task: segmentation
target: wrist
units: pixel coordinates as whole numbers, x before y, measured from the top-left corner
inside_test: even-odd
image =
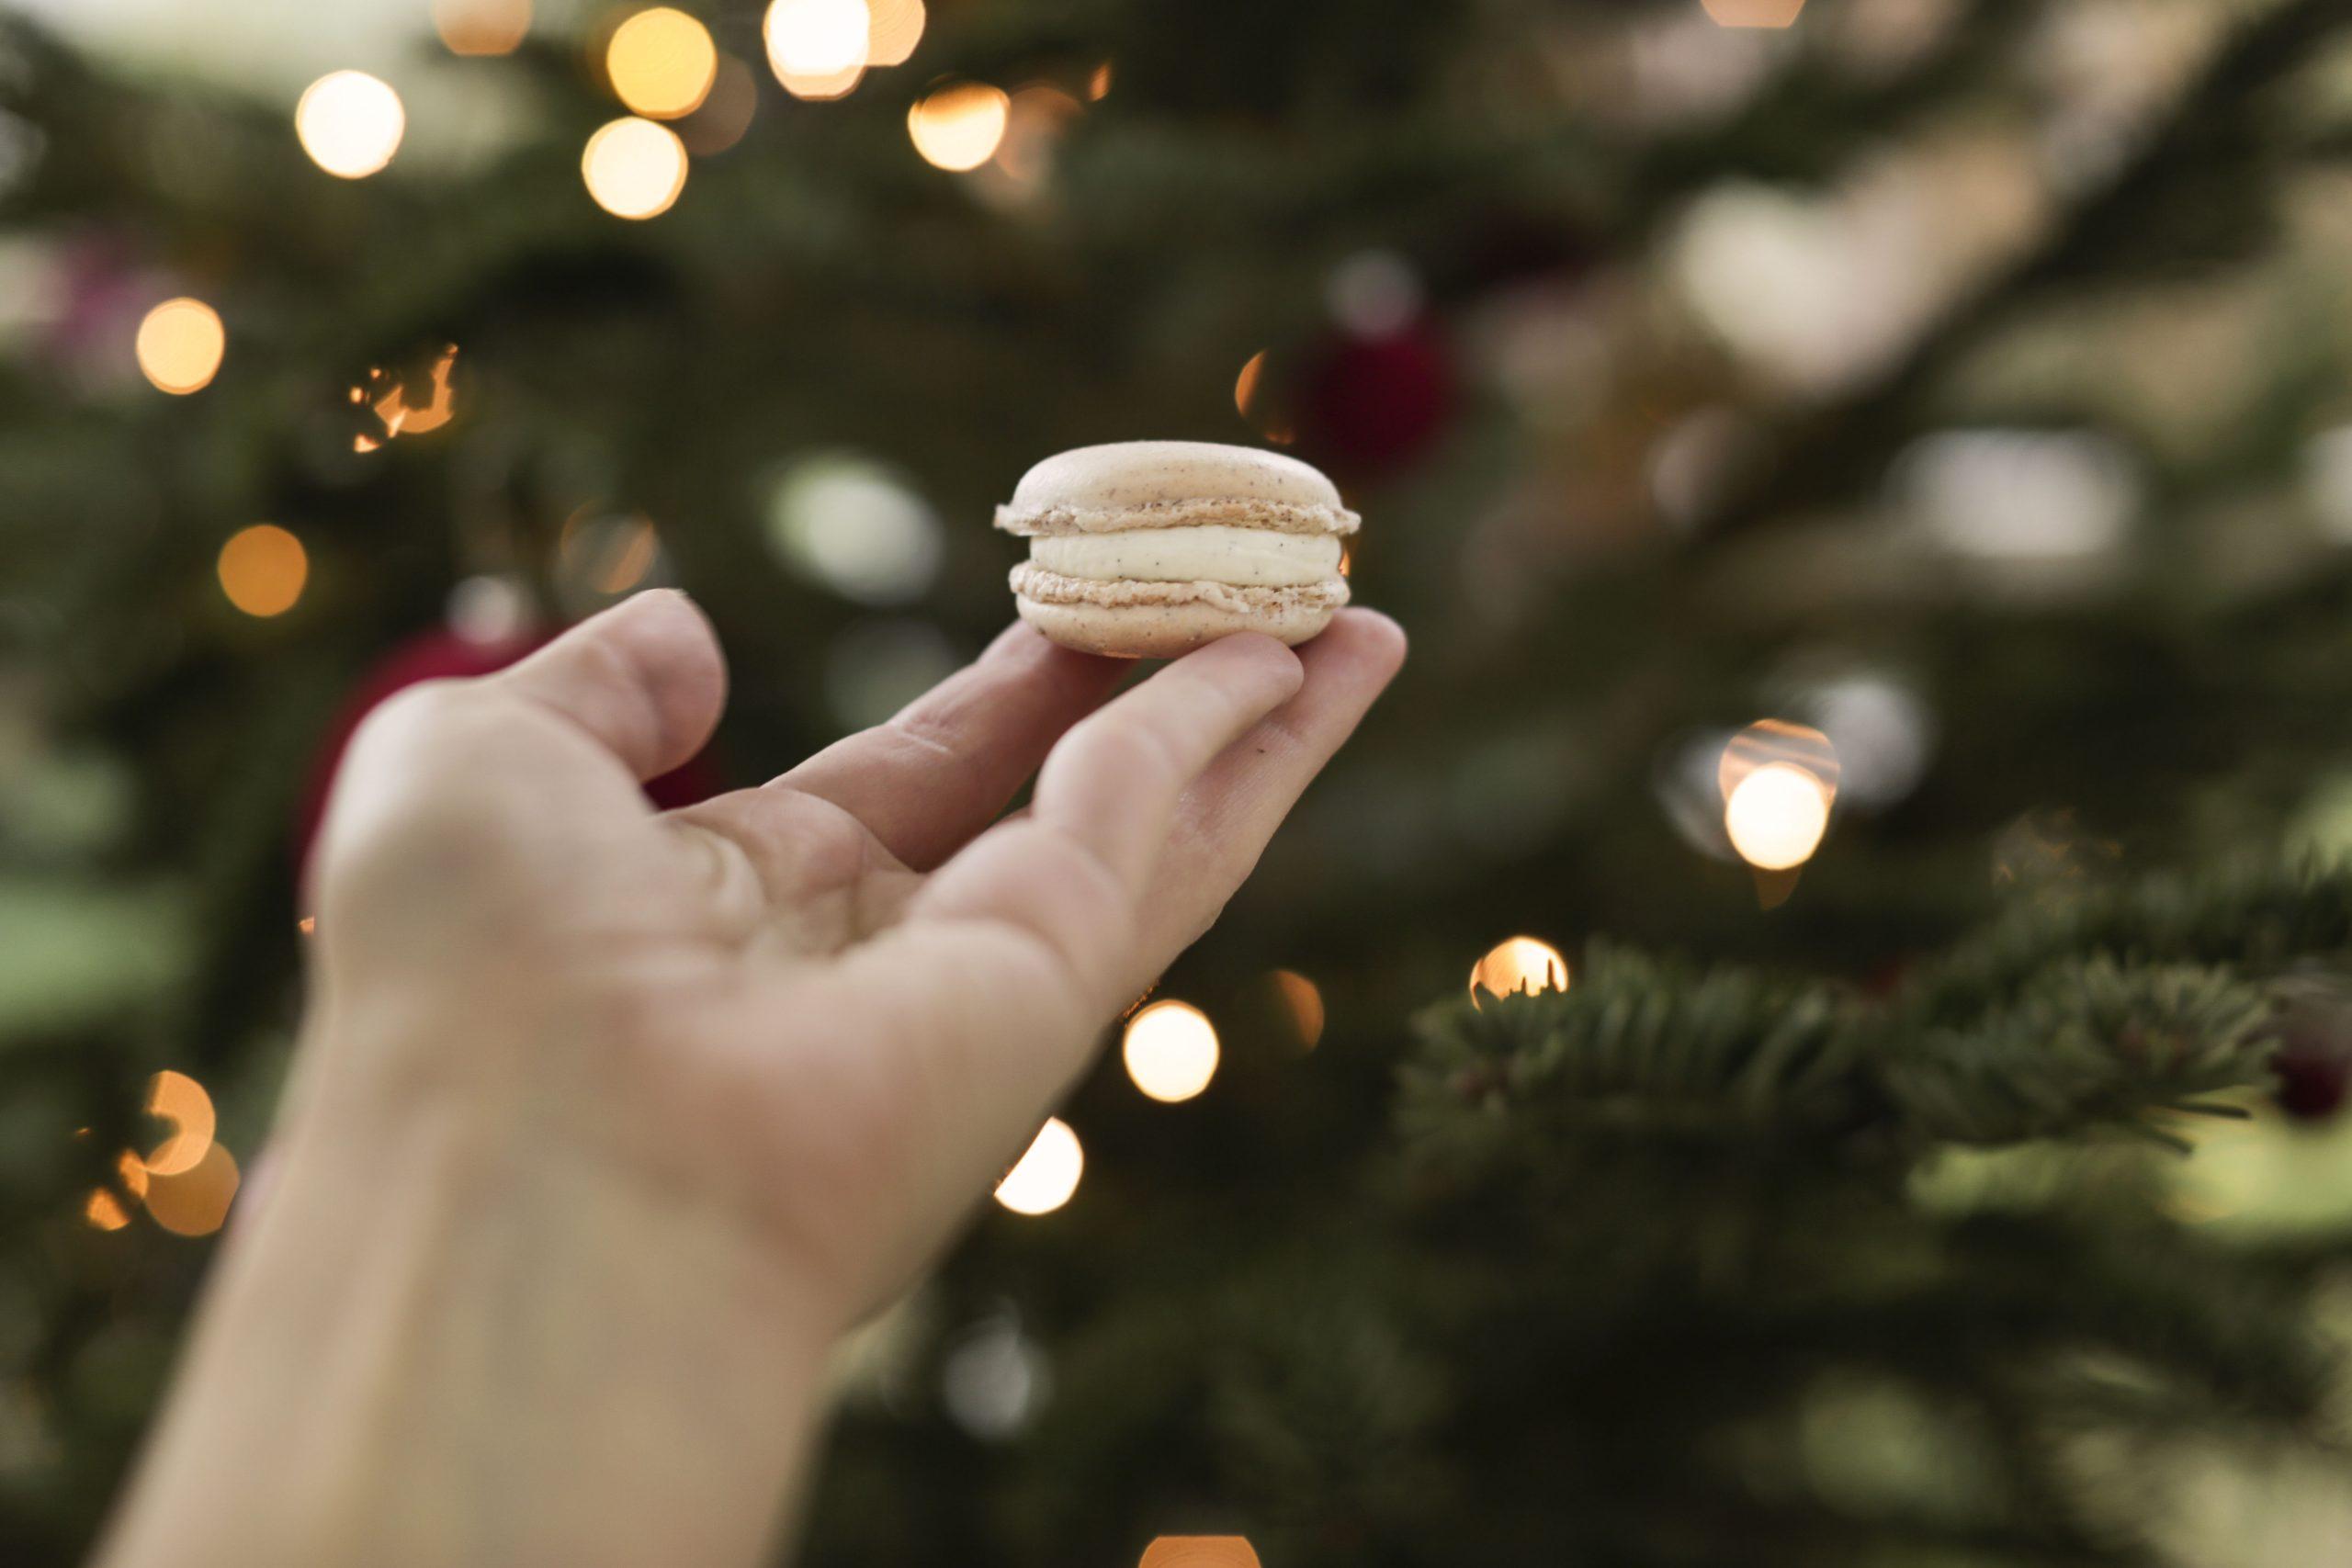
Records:
[[[328,1080],[287,1124],[270,1191],[233,1226],[172,1402],[116,1539],[115,1563],[236,1562],[758,1562],[813,1426],[823,1358],[837,1325],[820,1294],[791,1275],[736,1213],[583,1138],[571,1117],[527,1114],[526,1102],[495,1095],[400,1093],[372,1100]]]

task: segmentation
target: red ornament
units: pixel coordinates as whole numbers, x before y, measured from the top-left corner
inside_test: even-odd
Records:
[[[2275,1055],[2270,1065],[2277,1077],[2274,1101],[2289,1118],[2304,1123],[2332,1121],[2342,1109],[2352,1088],[2352,1055],[2337,1042],[2290,1038]]]
[[[1344,471],[1376,473],[1404,466],[1423,454],[1445,427],[1455,407],[1455,378],[1444,344],[1426,318],[1419,318],[1386,334],[1341,336],[1313,358],[1305,378],[1301,434],[1305,447],[1317,459]]]
[[[505,668],[550,640],[550,634],[536,632],[490,640],[473,640],[437,626],[398,645],[358,682],[324,735],[298,817],[295,841],[297,868],[305,868],[343,756],[358,726],[372,709],[399,691],[429,680],[478,677]],[[707,749],[684,763],[644,785],[649,800],[664,809],[695,804],[726,788]]]

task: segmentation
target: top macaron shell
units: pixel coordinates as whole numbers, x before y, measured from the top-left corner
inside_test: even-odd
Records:
[[[1049,457],[1032,468],[1018,485],[1007,511],[1019,514],[1063,509],[1082,512],[1118,512],[1202,500],[1259,501],[1342,511],[1340,494],[1329,479],[1312,466],[1286,455],[1250,448],[1186,441],[1136,441],[1077,448]]]

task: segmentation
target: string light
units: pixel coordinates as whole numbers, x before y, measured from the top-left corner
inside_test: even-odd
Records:
[[[296,132],[307,154],[323,170],[341,178],[357,179],[377,174],[392,161],[405,132],[405,112],[398,94],[382,80],[360,71],[335,71],[311,84],[300,99],[295,115]]]
[[[140,368],[150,383],[168,394],[187,395],[202,389],[213,380],[225,356],[226,335],[222,321],[211,306],[193,298],[182,297],[162,302],[147,312],[137,331],[133,350]]]
[[[277,525],[260,524],[240,530],[223,545],[217,561],[217,575],[224,594],[237,610],[258,618],[276,616],[291,608],[299,601],[307,581],[309,567],[306,549],[293,534]]]
[[[167,1069],[152,1077],[145,1107],[147,1114],[172,1122],[173,1134],[154,1148],[142,1162],[144,1173],[164,1176],[183,1174],[196,1168],[214,1142],[218,1116],[209,1095],[198,1082],[184,1074]]]
[[[1016,1213],[1034,1216],[1050,1213],[1062,1207],[1075,1191],[1083,1170],[1083,1152],[1075,1133],[1058,1118],[1047,1120],[1024,1155],[998,1184],[994,1194],[998,1202]]]
[[[225,1145],[214,1141],[196,1166],[182,1174],[153,1176],[143,1200],[149,1214],[163,1229],[185,1236],[200,1236],[217,1231],[226,1219],[242,1177],[236,1163]]]
[[[1146,1096],[1164,1103],[1178,1103],[1199,1095],[1210,1083],[1220,1059],[1219,1044],[1214,1026],[1200,1010],[1179,1000],[1160,1000],[1142,1009],[1126,1023],[1123,1043],[1123,1062],[1131,1079]]]
[[[592,135],[582,153],[582,170],[586,187],[597,205],[615,216],[632,220],[650,220],[668,210],[681,194],[688,173],[688,158],[683,142],[671,129],[642,118],[629,117],[610,122]]]
[[[614,31],[606,51],[606,72],[615,94],[635,113],[661,120],[691,114],[704,103],[716,79],[718,57],[710,35],[700,20],[673,8],[662,6],[636,13]]]
[[[820,81],[863,72],[868,62],[872,18],[865,0],[775,0],[763,17],[763,33],[772,68],[788,88],[796,79]]]
[[[1261,1568],[1261,1559],[1246,1537],[1161,1536],[1151,1541],[1139,1562],[1138,1568]]]
[[[1326,1025],[1326,1008],[1319,989],[1307,976],[1292,970],[1276,968],[1269,976],[1277,999],[1283,1009],[1304,1046],[1311,1050],[1318,1043]]]
[[[434,0],[432,14],[435,27],[445,46],[457,54],[467,56],[496,56],[510,53],[520,45],[528,31],[532,17],[531,0]]]
[[[1814,774],[1792,763],[1775,762],[1758,768],[1747,775],[1726,798],[1724,826],[1731,843],[1742,859],[1761,870],[1788,870],[1810,859],[1826,833],[1831,796]]]
[[[910,57],[923,33],[928,19],[923,0],[869,0],[870,20],[866,58],[864,63],[875,67],[897,66]]]
[[[1004,136],[1010,115],[1010,97],[1001,89],[984,83],[962,82],[937,88],[912,106],[909,113],[909,133],[919,153],[933,166],[955,173],[976,169],[991,158]]]
[[[1470,993],[1474,1007],[1482,1006],[1478,996],[1481,989],[1498,997],[1566,990],[1570,983],[1566,962],[1557,949],[1532,936],[1514,936],[1496,945],[1479,959],[1470,974]]]
[[[1806,0],[1703,0],[1707,15],[1720,26],[1732,28],[1785,28],[1794,25]]]

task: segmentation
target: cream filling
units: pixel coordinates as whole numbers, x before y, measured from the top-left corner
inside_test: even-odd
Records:
[[[1213,581],[1239,586],[1277,587],[1313,584],[1338,574],[1342,541],[1331,534],[1298,534],[1216,524],[1107,533],[1040,536],[1031,538],[1031,559],[1043,570],[1068,577],[1094,581]]]

